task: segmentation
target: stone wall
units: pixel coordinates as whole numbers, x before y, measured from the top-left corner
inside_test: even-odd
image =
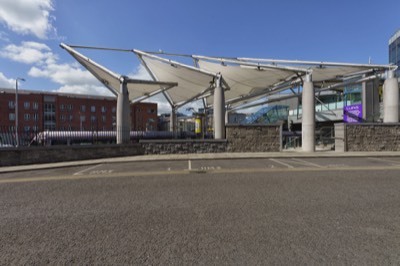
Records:
[[[62,146],[40,147],[31,147],[9,148],[0,149],[0,166],[6,166],[28,164],[48,163],[57,162],[61,162],[79,160],[94,159],[125,156],[143,155],[143,147],[139,144],[131,144],[129,145],[105,145],[83,146]]]
[[[344,150],[347,151],[400,151],[400,123],[361,123],[359,124],[344,124],[343,130],[344,132],[344,136],[343,140],[344,144]]]
[[[59,162],[93,159],[151,154],[178,154],[201,153],[245,152],[276,152],[282,150],[282,125],[227,125],[226,130],[227,140],[198,140],[194,139],[182,140],[141,140],[138,144],[122,145],[57,146],[33,147],[5,148],[0,149],[0,166],[4,166]]]
[[[140,142],[146,155],[153,154],[178,154],[201,153],[219,153],[226,152],[227,142],[226,140],[194,140],[191,139],[187,140],[141,140]]]
[[[227,151],[230,152],[278,152],[282,150],[282,124],[276,124],[274,125],[226,125],[226,137],[228,142]]]

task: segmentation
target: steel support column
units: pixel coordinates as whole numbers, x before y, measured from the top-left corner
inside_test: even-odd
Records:
[[[127,84],[124,78],[120,78],[120,90],[117,97],[117,119],[116,123],[117,129],[117,144],[126,144],[130,142],[130,111],[129,94],[127,88]]]
[[[225,104],[224,91],[221,85],[221,81],[222,77],[218,75],[215,82],[214,99],[214,139],[224,139],[225,137]]]
[[[171,111],[170,118],[170,131],[176,133],[177,131],[177,117],[176,108],[174,107],[173,106]]]
[[[312,80],[312,74],[307,74],[303,84],[302,103],[302,150],[305,152],[315,152],[315,98],[314,100],[315,95],[314,88]]]
[[[383,118],[384,123],[398,123],[399,121],[399,88],[397,79],[395,77],[395,73],[392,69],[387,72],[387,77],[384,83],[383,101],[384,107],[384,120]]]

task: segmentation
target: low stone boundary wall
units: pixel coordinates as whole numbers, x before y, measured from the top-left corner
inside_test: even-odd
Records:
[[[61,162],[79,160],[94,159],[114,157],[127,156],[142,155],[144,154],[142,146],[139,144],[131,144],[129,145],[110,145],[76,146],[62,146],[40,147],[31,147],[9,148],[0,149],[0,166],[7,166],[29,164],[44,163]]]
[[[335,146],[335,150],[340,151],[400,151],[400,123],[368,123],[352,124],[335,124],[335,138],[338,138],[335,142],[343,141],[343,147],[336,148],[336,143]],[[343,138],[338,137],[338,134],[343,131]]]
[[[201,153],[219,153],[226,152],[227,148],[227,140],[202,140],[191,139],[187,140],[141,140],[139,143],[143,146],[144,154],[148,155],[153,154],[178,154]]]
[[[226,125],[226,136],[228,143],[227,152],[278,152],[282,150],[282,124],[274,124],[270,125]]]
[[[81,145],[71,146],[22,147],[18,148],[4,148],[0,149],[0,166],[5,166],[29,164],[59,162],[116,157],[157,154],[178,154],[201,153],[245,152],[276,152],[282,150],[282,124],[277,125],[227,125],[226,132],[227,139],[221,140],[206,139],[204,140],[197,139],[149,140],[141,140],[138,144],[120,145],[91,145],[85,146]]]

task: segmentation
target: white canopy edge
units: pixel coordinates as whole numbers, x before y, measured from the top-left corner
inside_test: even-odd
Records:
[[[60,47],[64,49],[73,56],[73,57],[79,61],[78,59],[80,59],[86,62],[95,66],[103,71],[107,74],[114,78],[119,80],[121,77],[121,75],[119,75],[104,67],[92,60],[80,53],[75,50],[69,46],[61,42]],[[106,83],[100,76],[91,69],[90,69],[85,66],[86,69],[93,75],[104,85],[116,96],[118,95],[118,91],[117,91]]]
[[[321,66],[327,66],[348,67],[374,68],[384,70],[394,70],[395,65],[391,65],[369,64],[361,64],[347,63],[335,62],[313,61],[291,60],[269,59],[255,58],[251,58],[239,57],[241,58],[237,58],[237,60],[247,62],[261,62],[275,64],[281,63],[280,64],[300,65]]]
[[[204,60],[215,61],[223,63],[230,63],[245,66],[260,68],[274,69],[283,70],[289,71],[293,73],[300,73],[305,74],[309,71],[308,70],[304,68],[296,68],[288,66],[281,66],[273,65],[261,64],[257,63],[245,62],[237,59],[218,57],[212,57],[196,55],[193,55],[192,58],[200,60]]]
[[[138,55],[146,56],[160,61],[166,63],[173,65],[176,65],[187,69],[196,72],[208,75],[214,77],[216,77],[218,73],[214,73],[198,68],[184,64],[181,63],[176,61],[164,58],[145,52],[135,49],[132,51]]]

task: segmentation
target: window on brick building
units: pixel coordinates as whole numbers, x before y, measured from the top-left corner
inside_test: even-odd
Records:
[[[104,106],[101,107],[101,112],[104,113],[106,112],[107,108]]]
[[[87,111],[86,110],[86,106],[85,105],[81,105],[80,107],[80,111],[83,112]]]
[[[15,108],[15,104],[14,101],[10,101],[9,100],[8,105],[10,109],[14,109]]]
[[[65,105],[63,104],[60,105],[60,110],[63,111],[65,110]]]
[[[30,130],[30,126],[24,126],[24,130],[25,132],[29,132]]]
[[[38,102],[33,102],[33,108],[34,110],[38,110],[39,105]]]
[[[91,116],[91,122],[96,122],[96,116]]]
[[[91,112],[96,112],[96,107],[95,106],[91,106]]]
[[[9,120],[11,121],[15,121],[15,113],[9,113]]]
[[[105,123],[106,121],[106,116],[102,116],[102,122]]]
[[[67,110],[70,111],[72,111],[73,107],[73,105],[72,104],[68,104],[67,106]]]
[[[24,107],[26,110],[30,109],[30,102],[24,102]]]
[[[33,119],[34,121],[38,121],[39,120],[39,116],[38,113],[34,113],[33,115]]]
[[[64,122],[66,120],[66,116],[63,114],[61,114],[60,117],[60,121]]]
[[[112,113],[115,113],[116,111],[116,107],[113,107],[112,109]]]
[[[73,119],[73,115],[71,113],[69,116],[69,121],[72,121]]]
[[[24,119],[25,121],[29,121],[30,119],[30,114],[24,114]]]

